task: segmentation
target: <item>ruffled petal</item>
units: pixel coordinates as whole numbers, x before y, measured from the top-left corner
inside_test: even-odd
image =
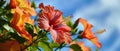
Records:
[[[43,13],[47,13],[48,16],[46,17],[51,21],[53,19],[55,14],[54,7],[47,5],[49,6],[44,6],[44,4],[42,3],[40,4],[39,5],[40,10],[41,9]]]
[[[50,26],[49,23],[49,21],[46,14],[48,13],[41,13],[40,15],[39,13],[38,24],[39,28],[46,30],[48,30]]]
[[[62,30],[66,32],[70,32],[71,30],[71,28],[65,24],[59,24],[55,26],[54,29],[58,30]]]
[[[50,32],[52,36],[53,41],[60,44],[64,42],[64,37],[62,36],[64,36],[63,32],[59,30],[54,30],[51,26],[50,31]]]
[[[70,44],[72,41],[71,34],[68,32],[63,32],[64,34],[65,43]]]

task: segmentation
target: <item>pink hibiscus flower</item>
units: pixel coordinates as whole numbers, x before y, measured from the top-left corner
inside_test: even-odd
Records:
[[[70,35],[71,28],[67,26],[65,22],[64,23],[64,19],[62,17],[62,12],[61,12],[58,10],[54,10],[54,7],[49,5],[48,6],[44,6],[42,2],[39,6],[39,8],[43,11],[39,14],[38,23],[39,28],[49,31],[51,33],[53,41],[60,44],[64,42],[68,44],[71,42],[71,33]]]

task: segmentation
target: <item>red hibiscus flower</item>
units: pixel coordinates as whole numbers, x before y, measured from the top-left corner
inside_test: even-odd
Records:
[[[64,42],[66,43],[70,43],[71,41],[71,35],[70,34],[71,28],[66,25],[66,23],[65,23],[63,18],[62,17],[62,12],[61,12],[58,10],[54,10],[54,7],[50,6],[51,5],[45,6],[44,6],[42,2],[39,6],[39,8],[43,11],[39,14],[38,23],[39,28],[49,31],[51,33],[53,41],[60,44]]]

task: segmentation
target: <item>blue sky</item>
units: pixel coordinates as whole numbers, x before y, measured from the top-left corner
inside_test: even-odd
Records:
[[[57,9],[61,10],[63,12],[63,16],[73,16],[72,20],[74,21],[78,18],[81,17],[87,19],[92,25],[93,23],[94,28],[93,26],[93,31],[100,29],[106,29],[106,32],[102,33],[104,34],[95,35],[98,36],[99,40],[102,44],[102,48],[100,48],[100,51],[119,51],[120,45],[120,22],[119,24],[120,20],[120,0],[35,0],[35,1],[38,7],[38,4],[42,2],[46,5],[50,5],[49,4],[53,6]],[[82,41],[84,41],[86,46],[88,46],[92,47],[92,51],[96,51],[94,50],[95,46],[92,43],[85,39]],[[62,51],[67,50],[69,49],[67,48],[63,48]],[[82,27],[81,29],[83,29]]]

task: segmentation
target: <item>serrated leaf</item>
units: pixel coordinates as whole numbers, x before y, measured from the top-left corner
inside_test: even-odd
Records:
[[[75,51],[82,51],[81,47],[78,47],[80,46],[76,44],[72,44],[71,46],[70,44],[70,48],[71,48]]]
[[[38,45],[40,47],[43,49],[45,50],[43,51],[53,51],[52,47],[51,49],[48,42],[39,42]]]

